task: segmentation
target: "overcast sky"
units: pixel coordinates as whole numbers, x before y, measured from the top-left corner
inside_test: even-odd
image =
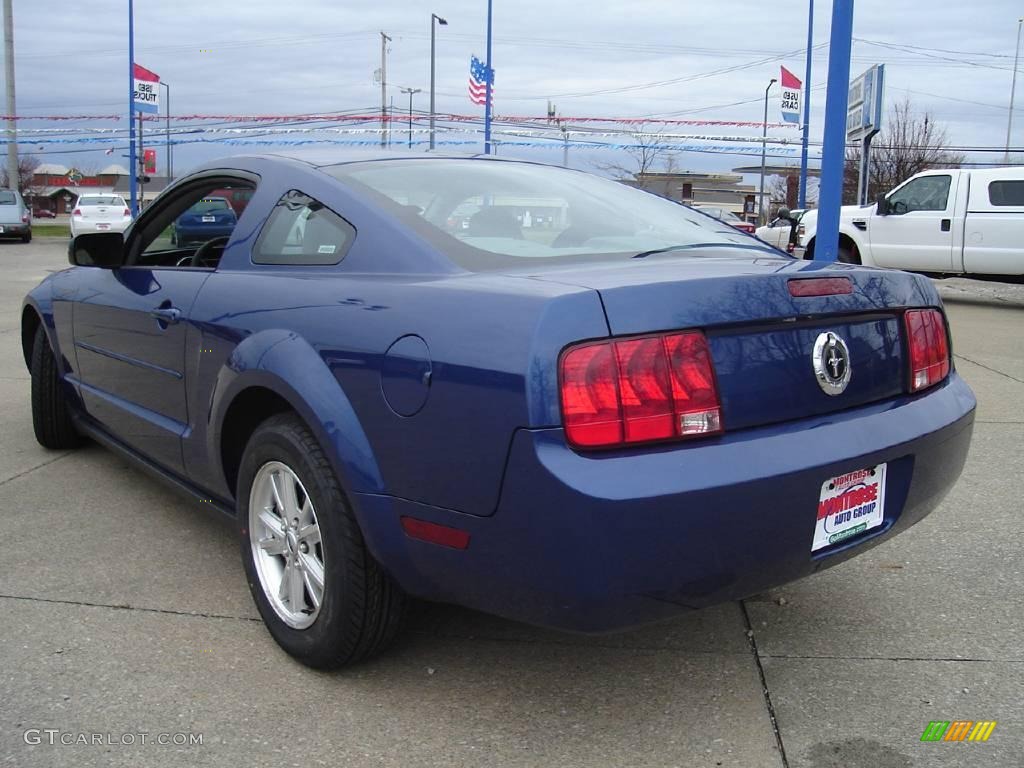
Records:
[[[446,17],[450,25],[438,29],[437,86],[439,111],[482,114],[466,97],[469,56],[485,54],[486,3],[482,0],[383,0],[342,4],[325,0],[250,0],[235,2],[135,0],[136,59],[172,86],[172,113],[252,114],[326,112],[380,107],[380,90],[372,75],[380,65],[381,29],[390,34],[388,78],[397,109],[409,107],[398,87],[422,88],[414,106],[426,110],[428,102],[430,12]],[[494,64],[497,113],[543,116],[549,98],[563,115],[628,117],[675,114],[681,117],[761,121],[764,88],[782,63],[803,79],[808,7],[806,2],[715,2],[636,0],[588,4],[555,0],[494,1]],[[945,125],[954,146],[1003,146],[1020,3],[992,0],[970,3],[933,3],[856,0],[852,71],[855,75],[874,63],[887,64],[887,101],[909,98]],[[127,2],[78,3],[14,0],[18,112],[25,115],[122,113],[127,111]],[[816,10],[813,85],[826,80],[831,4],[818,1]],[[683,167],[726,169],[755,161],[733,156],[686,155]],[[81,148],[55,145],[42,159],[67,164],[99,165],[110,161],[101,153],[57,154],[52,150]],[[239,148],[182,147],[176,151],[176,172],[205,157]],[[812,138],[821,138],[825,96],[823,84],[812,95]],[[1013,144],[1024,145],[1024,116],[1018,115]],[[560,149],[533,152],[558,163]],[[687,133],[737,133],[731,130],[688,128]],[[999,161],[998,153],[971,157]],[[776,98],[769,119],[778,119]]]

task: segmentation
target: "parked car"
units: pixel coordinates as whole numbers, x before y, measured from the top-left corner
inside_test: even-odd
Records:
[[[32,225],[30,213],[21,195],[17,190],[5,189],[0,189],[0,238],[18,238],[26,243],[32,240]]]
[[[756,229],[755,225],[742,219],[734,213],[724,208],[716,206],[698,205],[689,206],[694,209],[711,216],[730,225],[744,233],[753,235]]]
[[[83,193],[76,200],[70,220],[70,228],[72,237],[89,232],[123,232],[132,221],[132,215],[123,197],[117,194]]]
[[[956,481],[968,453],[976,399],[955,370],[942,302],[929,279],[897,271],[804,263],[670,201],[580,171],[494,158],[379,155],[309,160],[302,156],[232,157],[202,167],[161,194],[125,233],[80,234],[68,247],[72,268],[49,275],[26,297],[22,317],[22,348],[31,373],[33,425],[42,446],[64,451],[89,435],[210,508],[232,515],[252,596],[272,636],[287,652],[313,667],[335,667],[365,658],[384,646],[400,627],[406,596],[451,602],[537,624],[583,631],[610,630],[753,594],[838,564],[913,526],[936,506]],[[186,210],[225,186],[256,191],[233,231],[195,246],[169,246],[161,233]],[[526,238],[514,212],[520,209],[559,211],[544,238]],[[475,210],[466,229],[448,224],[459,207]]]
[[[215,238],[225,238],[231,234],[237,222],[237,217],[227,198],[210,196],[198,201],[174,221],[171,232],[171,245],[182,246],[200,244]]]
[[[1024,168],[1011,167],[974,170],[951,169],[927,171],[913,176],[869,206],[843,206],[840,216],[839,260],[843,262],[901,269],[946,276],[965,274],[978,277],[1018,278],[1024,275]],[[803,220],[804,233],[802,243],[811,259],[816,248],[817,214],[811,211]]]
[[[32,213],[32,217],[35,218],[56,219],[56,213],[51,210],[47,209],[35,209]]]
[[[781,208],[775,218],[767,224],[756,229],[755,236],[759,239],[781,250],[792,253],[798,243],[800,220],[804,213],[805,209],[793,209]]]

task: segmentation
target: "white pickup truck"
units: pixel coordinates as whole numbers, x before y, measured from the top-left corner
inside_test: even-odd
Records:
[[[869,206],[845,206],[840,209],[839,261],[941,275],[970,275],[980,277],[1021,277],[1024,273],[1024,168],[993,168],[978,170],[937,170],[920,173],[910,178]],[[801,246],[806,249],[805,258],[814,258],[818,211],[806,212],[801,221]]]

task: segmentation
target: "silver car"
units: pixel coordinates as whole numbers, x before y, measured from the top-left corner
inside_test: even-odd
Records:
[[[0,238],[19,238],[24,242],[30,242],[32,237],[31,222],[31,215],[20,193],[16,190],[0,189]]]

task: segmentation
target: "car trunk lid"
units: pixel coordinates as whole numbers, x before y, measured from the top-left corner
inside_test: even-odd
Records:
[[[599,291],[613,337],[694,328],[705,331],[715,368],[726,430],[730,430],[818,415],[900,395],[906,389],[906,360],[902,340],[902,308],[939,304],[933,288],[922,278],[900,272],[872,270],[846,265],[825,265],[771,256],[738,256],[711,249],[700,256],[665,254],[638,260],[558,268],[533,273],[533,278],[577,285]],[[844,391],[831,395],[820,386],[811,360],[817,337],[830,331],[844,340],[849,350],[851,377]],[[837,277],[848,292],[794,297],[789,287],[792,281]]]

